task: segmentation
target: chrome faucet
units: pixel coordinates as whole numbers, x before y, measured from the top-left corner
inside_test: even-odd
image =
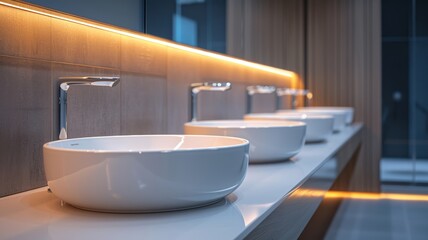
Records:
[[[248,114],[252,112],[252,108],[253,96],[255,94],[268,94],[273,93],[276,91],[276,87],[274,86],[257,85],[255,86],[248,86],[246,89],[246,113]]]
[[[70,86],[75,85],[103,86],[104,87],[114,87],[119,83],[120,79],[119,77],[108,77],[88,76],[83,77],[60,77],[59,88],[59,140],[67,139],[67,94]]]
[[[282,108],[281,103],[281,97],[284,96],[291,96],[291,109],[296,109],[297,107],[297,96],[306,96],[306,97],[309,101],[312,97],[312,93],[308,90],[304,89],[282,88],[278,88],[276,91],[277,95],[277,110],[281,109]]]
[[[231,83],[229,82],[206,82],[202,83],[194,83],[190,85],[190,95],[189,104],[190,102],[189,111],[189,120],[192,121],[196,121],[198,116],[197,111],[197,96],[199,92],[204,91],[226,91],[230,89],[231,87]]]

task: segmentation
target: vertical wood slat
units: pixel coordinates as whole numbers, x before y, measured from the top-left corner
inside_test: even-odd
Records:
[[[351,185],[357,190],[368,191],[379,191],[380,134],[381,130],[380,121],[381,78],[380,73],[380,0],[308,0],[307,19],[307,77],[307,87],[314,92],[313,105],[351,106],[355,107],[356,112],[355,120],[364,122],[366,127],[360,160],[356,168],[356,177]],[[273,0],[264,1],[256,0],[250,0],[243,3],[234,0],[235,4],[243,4],[245,24],[245,46],[240,56],[254,61],[294,70],[301,75],[304,71],[303,66],[303,46],[298,43],[303,43],[303,35],[299,32],[303,27],[303,15],[299,15],[303,1],[289,0],[285,1]],[[232,42],[238,41],[239,37],[236,33],[228,39]],[[282,57],[278,57],[278,53],[283,53]],[[276,13],[283,10],[282,15]],[[300,20],[294,22],[294,18]]]
[[[244,43],[243,50],[238,52],[233,48],[228,53],[238,57],[265,64],[294,71],[302,76],[304,72],[304,40],[303,1],[299,0],[249,0],[241,1],[237,0],[227,1],[231,9],[245,9],[237,15],[229,13],[228,29],[236,29],[236,21],[241,22],[244,18]],[[238,31],[234,31],[228,30],[228,41],[227,45],[234,46],[239,46],[242,41],[242,33]]]
[[[0,56],[0,71],[1,75],[0,102],[0,197],[8,194],[22,191],[30,186],[35,187],[45,185],[44,174],[44,170],[41,165],[42,161],[42,145],[51,138],[52,134],[51,101],[52,97],[51,84],[49,80],[51,68],[50,63],[18,58]]]
[[[380,53],[381,49],[380,34],[380,0],[366,0],[362,1],[356,0],[309,0],[308,42],[308,86],[314,93],[314,105],[354,106],[356,110],[355,120],[365,122],[365,127],[362,150],[351,185],[353,190],[366,191],[379,191],[379,184],[380,137],[381,131],[380,117],[381,109],[381,65]],[[320,54],[324,59],[320,59]]]

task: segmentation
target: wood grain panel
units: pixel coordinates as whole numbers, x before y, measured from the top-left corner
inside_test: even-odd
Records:
[[[228,49],[228,53],[235,56],[264,64],[292,70],[303,76],[304,72],[304,14],[303,1],[295,0],[270,0],[266,1],[256,0],[245,1],[239,0],[228,1],[228,34],[227,45],[237,47]],[[273,85],[280,87],[303,87],[301,80],[292,81],[288,81],[283,77],[257,71],[257,72],[247,72],[248,81],[252,84]],[[271,112],[275,110],[275,100],[273,96],[254,96],[254,112]]]
[[[118,69],[120,65],[120,35],[101,30],[96,29],[73,23],[62,20],[52,18],[52,47],[52,61],[80,64],[94,66],[105,67]]]
[[[360,0],[308,0],[308,59],[307,78],[308,86],[314,93],[313,105],[352,106],[356,108],[355,120],[365,122],[364,139],[359,161],[356,167],[356,173],[352,183],[353,189],[361,191],[379,191],[379,166],[381,143],[380,137],[381,133],[381,124],[380,120],[381,108],[381,59],[380,55],[381,49],[380,32],[380,1]]]
[[[264,113],[275,112],[276,110],[276,98],[275,94],[258,94],[253,96],[252,112],[255,113]]]
[[[227,25],[226,30],[227,32],[226,36],[227,40],[226,49],[227,47],[226,54],[240,58],[244,57],[244,40],[245,42],[244,33],[244,2],[245,0],[226,0],[227,8],[226,6],[227,21]],[[237,37],[240,36],[240,38]]]
[[[189,120],[189,84],[196,82],[201,82],[200,73],[200,56],[195,54],[191,54],[180,50],[169,48],[168,51],[167,93],[167,133],[178,134],[183,133],[183,124]]]
[[[67,100],[68,104],[68,138],[105,135],[115,135],[120,134],[120,120],[121,118],[120,101],[121,83],[113,88],[105,87],[76,86],[70,87]],[[64,64],[54,64],[52,66],[52,90],[57,97],[58,95],[58,78],[66,76],[119,76],[120,72],[107,69],[97,68],[92,68],[74,65]],[[58,115],[58,103],[55,98],[52,102],[54,109],[54,117]],[[56,121],[54,125],[55,138],[57,138],[58,128],[58,124]]]
[[[166,106],[166,79],[158,77],[122,72],[121,75],[121,134],[128,134],[132,135],[139,134],[161,134],[166,133],[166,108],[160,106]]]
[[[121,53],[120,66],[121,70],[126,71],[138,73],[142,73],[152,75],[162,76],[166,76],[167,70],[167,49],[166,47],[132,38],[123,36],[121,38]]]
[[[16,58],[0,57],[0,72],[2,77],[1,81],[0,96],[0,196],[3,196],[46,185],[44,174],[42,154],[42,145],[50,140],[51,135],[52,115],[51,101],[52,95],[50,81],[50,63],[35,61],[23,60]]]
[[[234,82],[242,80],[243,78],[241,74],[245,74],[245,70],[241,66],[232,64],[228,62],[215,59],[205,58],[200,58],[200,77],[202,81],[230,81]],[[238,77],[233,75],[234,71],[238,73]]]
[[[30,58],[45,59],[50,59],[51,55],[51,22],[50,18],[22,11],[17,11],[11,8],[4,6],[0,6],[0,55],[18,56]]]
[[[240,83],[234,82],[236,83],[233,83],[232,89],[225,94],[226,103],[232,105],[224,110],[226,112],[225,119],[242,119],[244,114],[246,114],[246,84]]]
[[[228,53],[235,56],[264,64],[294,71],[302,76],[304,72],[304,14],[303,1],[297,0],[247,0],[245,1],[239,0],[228,1],[228,30],[227,45],[232,47],[228,49]]]
[[[211,92],[200,92],[198,95],[198,120],[221,120],[226,118],[227,114],[227,109],[233,108],[233,103],[227,102],[226,97],[226,92],[220,92],[215,91]]]
[[[357,120],[362,121],[366,123],[366,130],[364,133],[365,144],[363,146],[363,153],[358,162],[356,168],[356,173],[351,184],[353,191],[359,191],[363,190],[370,191],[379,191],[379,169],[381,153],[381,132],[382,128],[381,123],[381,44],[380,17],[381,13],[380,4],[380,0],[372,1],[355,2],[354,7],[356,11],[355,15],[364,16],[364,19],[359,19],[363,30],[359,30],[364,33],[363,41],[357,43],[359,49],[363,49],[365,54],[357,60],[358,66],[357,72],[363,72],[362,76],[359,76],[355,88],[356,94],[354,95],[356,106],[359,111],[356,116]]]

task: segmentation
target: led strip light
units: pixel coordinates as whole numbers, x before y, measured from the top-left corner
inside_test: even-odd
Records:
[[[272,67],[239,59],[211,52],[206,51],[191,47],[157,39],[142,35],[143,34],[137,34],[130,32],[112,28],[78,20],[57,15],[32,9],[25,7],[12,4],[0,1],[0,5],[2,5],[42,15],[86,26],[119,34],[142,40],[149,42],[154,43],[173,48],[178,49],[197,54],[202,55],[221,60],[234,63],[256,69],[275,74],[289,78],[293,80],[297,79],[297,74],[291,71],[286,70]]]

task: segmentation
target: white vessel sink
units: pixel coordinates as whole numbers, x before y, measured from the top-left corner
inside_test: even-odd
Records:
[[[303,146],[306,128],[306,124],[302,122],[259,121],[233,120],[225,120],[221,121],[199,121],[189,122],[184,125],[184,133],[189,134],[218,135],[244,138],[250,141],[250,163],[257,163],[281,161],[288,159],[298,153]]]
[[[43,148],[46,177],[51,191],[59,198],[76,207],[89,210],[108,212],[156,212],[190,208],[206,205],[219,200],[235,190],[241,183],[245,176],[249,159],[249,143],[246,139],[218,136],[151,135],[134,136],[115,136],[82,138],[57,141],[46,143]]]
[[[335,110],[344,111],[346,114],[346,124],[350,125],[353,121],[354,115],[354,108],[352,107],[328,107],[321,106],[317,107],[304,107],[299,109],[305,109],[320,110],[324,111]]]
[[[306,142],[314,142],[325,141],[333,132],[333,128],[334,120],[333,116],[329,115],[312,114],[308,114],[296,112],[285,112],[283,113],[271,113],[249,114],[244,116],[244,119],[253,120],[273,120],[294,121],[298,121],[306,123],[307,127],[306,132]]]
[[[310,115],[320,115],[318,114],[325,115],[329,115],[333,116],[334,120],[333,128],[334,132],[339,132],[344,128],[346,127],[346,112],[342,110],[329,110],[323,109],[325,110],[319,109],[313,109],[297,108],[299,109],[291,110],[278,110],[277,113],[296,113],[294,112],[304,113]]]

